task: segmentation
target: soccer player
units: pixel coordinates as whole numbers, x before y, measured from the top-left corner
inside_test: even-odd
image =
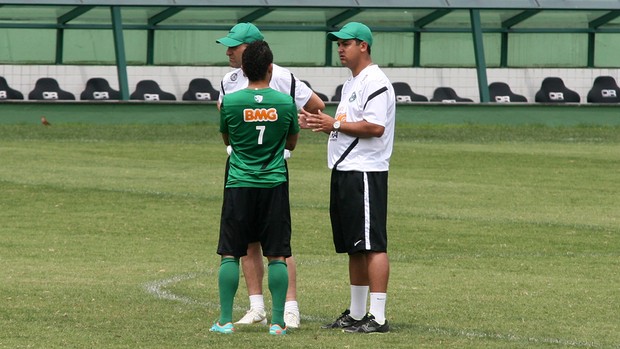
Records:
[[[223,333],[233,333],[235,328],[232,322],[233,304],[239,281],[239,259],[247,253],[249,243],[258,241],[268,261],[268,283],[272,298],[272,316],[269,333],[273,335],[285,335],[287,330],[284,317],[284,310],[288,281],[286,258],[291,256],[291,225],[287,170],[283,154],[284,149],[293,150],[297,142],[299,130],[296,107],[291,96],[277,91],[268,86],[273,72],[273,56],[266,42],[259,40],[249,44],[242,55],[243,71],[249,81],[247,88],[223,97],[220,113],[220,130],[225,145],[233,147],[228,162],[221,218],[220,234],[217,252],[221,257],[218,279],[221,315],[209,331]]]
[[[337,253],[347,253],[349,257],[350,305],[333,323],[327,324],[322,328],[342,328],[346,332],[362,333],[389,332],[389,325],[385,315],[389,274],[389,263],[387,253],[387,215],[388,173],[393,144],[395,116],[395,95],[390,81],[378,66],[373,63],[371,58],[372,34],[370,29],[362,23],[352,22],[342,27],[340,31],[328,33],[328,38],[337,42],[339,56],[342,64],[351,70],[352,76],[343,84],[341,100],[336,111],[335,118],[321,112],[311,113],[303,110],[299,116],[301,127],[329,134],[328,147],[328,167],[332,170],[330,196],[330,215],[335,248]],[[369,291],[370,295],[370,309],[366,311]]]
[[[235,69],[225,75],[220,84],[220,94],[218,105],[222,102],[222,98],[226,95],[244,88],[248,87],[248,79],[241,68],[242,64],[242,55],[248,44],[264,38],[259,29],[251,23],[239,23],[232,28],[226,36],[215,41],[227,47],[226,54],[229,58],[229,65]],[[234,324],[248,324],[259,323],[266,324],[266,315],[263,296],[262,282],[264,274],[264,269],[260,246],[256,241],[249,243],[248,255],[242,258],[242,266],[250,300],[250,308],[245,315]],[[274,89],[292,96],[298,109],[304,108],[313,112],[324,109],[325,105],[318,95],[286,69],[273,63],[273,73],[269,85]],[[287,259],[289,275],[289,286],[286,299],[285,312],[286,323],[289,328],[298,328],[300,324],[299,306],[297,301],[296,288],[296,265],[293,255]],[[288,150],[283,153],[287,159],[290,154]]]

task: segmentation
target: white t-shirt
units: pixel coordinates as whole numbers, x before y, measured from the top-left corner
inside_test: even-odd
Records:
[[[362,121],[362,120],[385,127],[384,134],[380,137],[359,138],[359,142],[336,168],[341,171],[360,171],[365,172],[389,170],[389,162],[393,147],[395,116],[395,94],[391,83],[387,77],[377,65],[372,64],[361,71],[357,76],[349,78],[343,85],[341,99],[336,112],[335,118],[341,121],[341,123]],[[331,170],[345,151],[357,137],[350,136],[340,132],[331,132],[328,142],[328,166]]]
[[[272,77],[270,81],[270,87],[276,90],[291,95],[292,80],[292,76],[295,80],[295,90],[294,97],[297,108],[300,109],[307,104],[313,93],[313,92],[305,83],[301,82],[298,78],[293,76],[291,72],[287,69],[274,64],[273,67]],[[248,87],[249,80],[244,74],[241,68],[237,68],[225,75],[220,84],[220,93],[218,101],[221,104],[224,94],[228,94]]]

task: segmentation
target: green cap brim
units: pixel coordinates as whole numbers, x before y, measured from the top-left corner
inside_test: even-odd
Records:
[[[241,45],[243,42],[227,37],[224,37],[217,40],[216,41],[216,42],[228,47],[235,47]]]
[[[329,39],[332,41],[336,41],[339,39],[345,40],[356,39],[355,36],[346,33],[338,32],[330,32],[328,35],[328,39]]]

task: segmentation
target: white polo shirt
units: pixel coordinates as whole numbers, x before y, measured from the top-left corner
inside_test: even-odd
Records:
[[[360,171],[364,172],[377,171],[388,171],[390,158],[392,153],[393,145],[395,118],[395,94],[391,83],[387,77],[377,65],[373,64],[367,67],[356,76],[348,79],[343,85],[341,99],[334,117],[342,122],[340,123],[363,121],[362,120],[385,127],[384,134],[380,137],[359,138],[359,142],[336,168],[341,171]],[[350,136],[340,132],[331,132],[328,142],[328,168],[333,169],[334,165],[346,150],[357,137]]]
[[[301,109],[309,100],[312,96],[313,92],[306,84],[302,82],[287,69],[274,64],[273,65],[273,73],[270,82],[270,87],[276,90],[291,95],[292,78],[296,79],[294,89],[295,89],[294,98],[297,109]],[[237,68],[225,75],[220,84],[220,93],[218,101],[221,104],[224,94],[228,94],[248,87],[249,80],[244,74],[241,68]]]

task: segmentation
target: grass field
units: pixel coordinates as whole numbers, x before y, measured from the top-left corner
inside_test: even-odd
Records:
[[[328,171],[325,158],[325,136],[304,132],[290,162],[294,253],[297,258],[302,327],[281,338],[272,338],[265,327],[247,327],[228,337],[207,332],[218,315],[217,274],[219,257],[215,253],[219,222],[225,152],[215,124],[175,125],[91,125],[58,123],[49,128],[38,125],[0,125],[0,348],[620,348],[620,126],[590,126],[398,125],[390,179],[389,225],[391,273],[387,314],[394,330],[388,335],[353,335],[318,329],[348,306],[347,257],[333,253],[328,215]],[[249,303],[243,282],[236,299],[235,318],[242,315]]]

